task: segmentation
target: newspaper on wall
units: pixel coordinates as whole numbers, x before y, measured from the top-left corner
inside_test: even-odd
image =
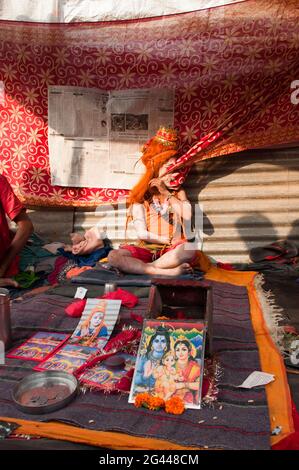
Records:
[[[174,91],[167,89],[124,90],[108,92],[102,90],[77,87],[49,86],[49,147],[51,178],[51,184],[62,186],[114,188],[130,189],[136,182],[144,169],[139,160],[141,147],[156,131],[160,125],[173,126],[174,116]]]

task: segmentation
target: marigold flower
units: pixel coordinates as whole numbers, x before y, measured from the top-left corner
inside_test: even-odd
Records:
[[[173,397],[171,398],[165,402],[165,410],[167,413],[176,414],[182,414],[184,411],[185,407],[183,402],[180,397]]]
[[[147,406],[151,397],[148,393],[139,393],[141,394],[137,394],[135,398],[135,402],[134,403],[136,407],[143,407],[141,406],[149,407]]]
[[[159,410],[160,408],[164,408],[165,404],[164,400],[159,397],[155,397],[151,396],[148,404],[148,408],[151,410]]]

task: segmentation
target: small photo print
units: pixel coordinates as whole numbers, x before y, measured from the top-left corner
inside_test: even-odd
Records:
[[[203,371],[204,367],[204,353],[206,326],[205,322],[194,322],[162,321],[146,320],[144,325],[136,362],[135,370],[130,392],[129,402],[134,403],[135,396],[139,393],[146,392],[166,400],[176,396],[182,399],[186,408],[200,408]]]
[[[65,372],[72,373],[84,364],[88,360],[97,352],[97,348],[87,347],[75,345],[67,344],[53,354],[44,361],[34,368],[34,370],[40,370],[44,371],[49,370],[63,371]]]
[[[26,360],[41,361],[51,354],[63,344],[70,336],[69,334],[52,332],[37,332],[31,337],[26,341],[6,355],[9,358],[14,358]]]
[[[130,370],[135,367],[136,356],[131,355],[123,353],[119,353],[118,356],[121,356],[124,360],[124,365],[120,367],[107,367],[104,362],[100,362],[89,368],[84,371],[80,376],[80,382],[89,386],[102,390],[114,390],[117,384],[123,377],[127,375]]]
[[[126,130],[130,130],[139,131],[137,130],[147,131],[148,129],[148,114],[137,115],[133,114],[126,114]]]
[[[92,299],[88,299],[80,320],[74,332],[69,340],[69,344],[76,344],[86,346],[95,347],[99,349],[103,349],[107,342],[112,332],[119,314],[121,304],[121,300]]]
[[[125,132],[125,114],[111,114],[111,131],[116,132]]]

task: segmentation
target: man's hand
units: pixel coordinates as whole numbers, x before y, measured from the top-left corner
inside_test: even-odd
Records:
[[[5,256],[1,259],[0,274],[0,278],[5,278],[5,274],[18,253],[22,250],[33,231],[33,226],[31,220],[23,209],[17,216],[13,219],[17,226],[17,230],[13,238],[9,247],[6,251]]]
[[[0,279],[4,277],[5,277],[6,267],[1,265],[0,266]]]
[[[149,188],[150,190],[154,188],[158,191],[158,193],[164,196],[166,196],[170,194],[170,193],[165,184],[160,178],[155,178],[151,180],[149,184]]]
[[[19,287],[19,284],[14,280],[10,278],[2,278],[4,277],[0,278],[0,287]]]

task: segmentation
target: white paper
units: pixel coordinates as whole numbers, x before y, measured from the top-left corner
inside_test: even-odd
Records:
[[[173,126],[174,118],[174,91],[167,89],[142,89],[124,90],[109,92],[91,88],[56,86],[49,86],[49,148],[51,179],[52,185],[78,187],[109,188],[130,189],[137,181],[144,170],[143,164],[139,162],[140,156],[140,150],[145,142],[155,134],[160,125],[167,127]]]
[[[78,287],[75,294],[74,298],[83,299],[84,299],[85,296],[88,290],[89,289],[87,289],[83,287]]]
[[[45,245],[42,247],[51,253],[55,255],[57,254],[58,247],[59,248],[60,248],[64,246],[64,244],[60,242],[53,242]]]
[[[250,374],[244,382],[240,385],[238,387],[242,388],[246,388],[248,389],[259,386],[265,385],[275,380],[275,376],[272,374],[266,373],[259,371],[254,371],[254,372]]]

